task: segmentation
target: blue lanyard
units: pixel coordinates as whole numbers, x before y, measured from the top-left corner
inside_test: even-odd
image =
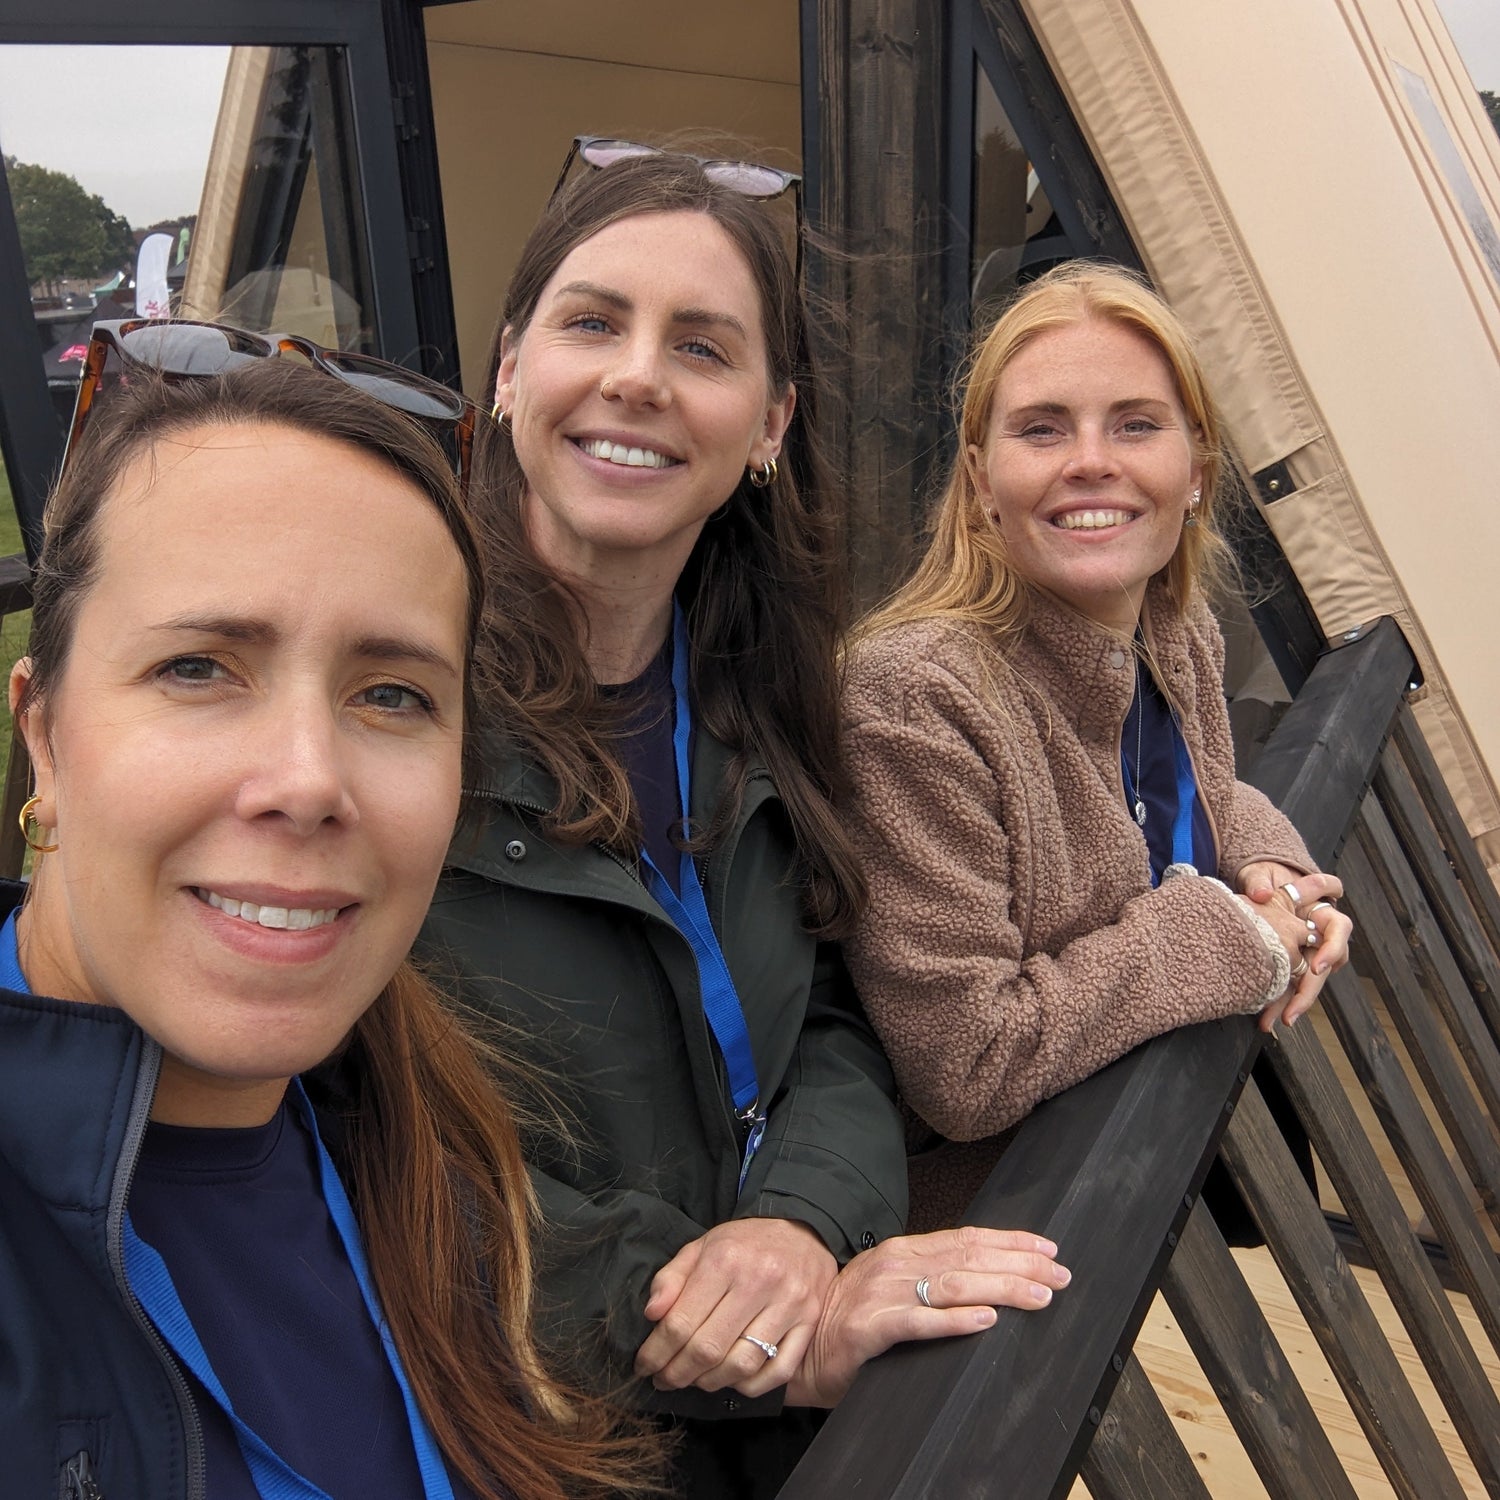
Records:
[[[1169,719],[1173,741],[1176,790],[1176,806],[1173,827],[1171,865],[1194,867],[1193,817],[1197,791],[1197,786],[1190,755],[1174,713]],[[1122,742],[1121,757],[1123,778],[1135,785],[1139,798],[1142,767],[1138,763],[1131,777]],[[1137,711],[1144,714],[1144,702]],[[1156,884],[1157,880],[1153,872],[1152,883]]]
[[[1173,829],[1172,863],[1192,865],[1194,860],[1193,835],[1193,814],[1197,788],[1190,756],[1182,733],[1174,717],[1172,720],[1177,791],[1177,806]]]
[[[764,1136],[766,1116],[761,1104],[752,1048],[740,1000],[709,917],[705,897],[693,856],[684,850],[679,856],[679,879],[676,891],[643,849],[647,887],[690,946],[697,967],[703,1010],[725,1062],[737,1118],[748,1130],[739,1177],[739,1190],[743,1190],[750,1164]],[[675,700],[673,741],[679,799],[685,828],[690,815],[690,748],[692,723],[688,688],[689,648],[684,613],[674,599],[672,682]]]
[[[324,1491],[290,1467],[237,1413],[211,1365],[160,1254],[136,1235],[127,1213],[124,1225],[124,1252],[127,1281],[160,1334],[229,1418],[256,1490],[263,1500],[330,1500]],[[441,1453],[420,1411],[389,1330],[382,1316],[350,1202],[316,1127],[314,1113],[299,1080],[293,1080],[293,1095],[317,1146],[320,1177],[325,1200],[364,1301],[402,1395],[426,1500],[453,1500],[453,1491]]]

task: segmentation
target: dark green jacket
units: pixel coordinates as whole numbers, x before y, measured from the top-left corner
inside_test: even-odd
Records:
[[[570,1148],[540,1136],[531,1146],[533,1173],[548,1224],[541,1292],[564,1352],[587,1350],[590,1331],[605,1331],[612,1377],[625,1378],[650,1326],[641,1314],[653,1275],[685,1244],[732,1217],[771,1216],[806,1222],[840,1261],[902,1229],[906,1208],[904,1146],[889,1066],[858,1005],[836,947],[818,944],[801,926],[789,820],[767,772],[753,772],[736,826],[700,865],[709,911],[744,1007],[763,1098],[770,1099],[768,1129],[742,1194],[737,1194],[741,1138],[720,1057],[702,1010],[692,950],[644,887],[633,866],[601,848],[551,845],[538,831],[538,815],[551,804],[551,783],[537,767],[514,761],[495,775],[482,828],[455,841],[422,940],[440,978],[455,977],[460,998],[514,1028],[514,1044],[551,1077],[574,1138]],[[661,1398],[642,1390],[646,1404],[698,1417],[776,1409],[778,1399],[687,1392]],[[694,746],[693,817],[707,822],[730,757],[701,731]]]

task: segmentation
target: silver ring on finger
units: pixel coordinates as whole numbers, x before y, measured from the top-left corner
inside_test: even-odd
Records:
[[[768,1362],[775,1359],[779,1352],[778,1346],[774,1343],[763,1340],[747,1333],[739,1336],[742,1340],[750,1342],[763,1352]]]
[[[916,1281],[915,1289],[917,1300],[924,1306],[930,1308],[934,1306],[930,1299],[930,1279],[925,1276]]]
[[[1308,962],[1305,956],[1299,958],[1298,964],[1290,971],[1290,978],[1293,980],[1298,980],[1304,976],[1308,971]]]
[[[1292,882],[1286,882],[1276,888],[1279,892],[1284,892],[1289,898],[1293,912],[1302,904],[1302,895],[1297,885]]]
[[[1308,916],[1310,917],[1319,910],[1326,909],[1336,909],[1336,903],[1329,899],[1323,899],[1314,903],[1309,907]]]
[[[1318,947],[1321,940],[1321,935],[1316,923],[1310,919],[1306,919],[1307,933],[1303,943],[1304,947],[1310,949]]]

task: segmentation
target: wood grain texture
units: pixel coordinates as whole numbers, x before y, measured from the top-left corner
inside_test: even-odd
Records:
[[[1161,1287],[1218,1399],[1273,1500],[1298,1500],[1310,1487],[1329,1500],[1357,1500],[1357,1496],[1307,1396],[1300,1385],[1210,1215],[1200,1200],[1188,1220]]]
[[[1345,1392],[1395,1491],[1406,1500],[1454,1500],[1463,1493],[1376,1319],[1305,1186],[1275,1123],[1253,1086],[1247,1089],[1224,1137],[1221,1155],[1267,1238],[1268,1246]]]
[[[1123,1371],[1079,1471],[1093,1500],[1157,1500],[1166,1495],[1176,1500],[1210,1500],[1210,1494],[1144,1370],[1133,1355],[1125,1357]]]
[[[1500,1493],[1500,1403],[1427,1256],[1416,1237],[1369,1138],[1348,1105],[1348,1098],[1315,1031],[1307,1025],[1281,1029],[1268,1051],[1281,1082],[1308,1131],[1319,1160],[1330,1175],[1414,1347],[1421,1353],[1427,1376],[1463,1439],[1476,1471],[1495,1493]]]

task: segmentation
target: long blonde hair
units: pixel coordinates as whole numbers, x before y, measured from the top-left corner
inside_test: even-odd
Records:
[[[1233,558],[1218,525],[1225,460],[1219,417],[1191,339],[1181,321],[1142,278],[1124,268],[1076,260],[1055,268],[1023,289],[973,351],[964,377],[958,451],[932,522],[927,550],[911,578],[858,627],[860,637],[903,623],[940,618],[980,625],[1005,638],[1024,626],[1031,587],[1008,558],[1003,538],[982,507],[967,457],[970,444],[982,449],[987,440],[998,383],[1011,360],[1040,334],[1095,319],[1116,323],[1141,334],[1160,350],[1169,365],[1194,438],[1194,461],[1202,470],[1202,499],[1163,573],[1169,601],[1177,611],[1185,610],[1195,589],[1217,590],[1233,576]]]

